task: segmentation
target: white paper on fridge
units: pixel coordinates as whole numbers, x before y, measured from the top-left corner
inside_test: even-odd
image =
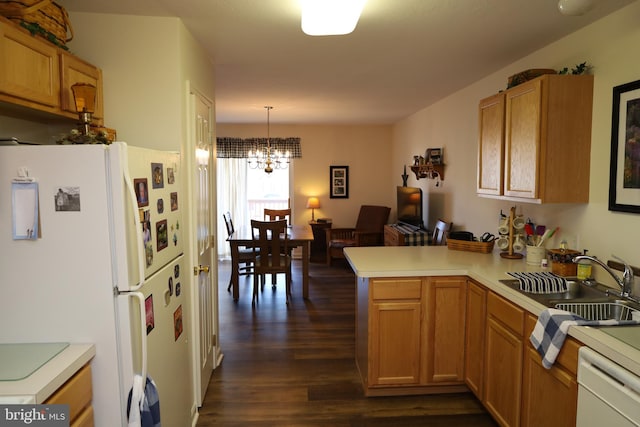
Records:
[[[38,237],[38,225],[39,221],[38,214],[38,182],[18,182],[14,181],[12,184],[12,205],[13,227],[13,240],[36,240]]]

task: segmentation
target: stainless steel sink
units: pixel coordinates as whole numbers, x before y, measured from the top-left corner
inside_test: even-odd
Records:
[[[567,291],[560,293],[545,293],[541,294],[528,292],[520,289],[520,283],[518,279],[508,279],[500,280],[500,282],[539,302],[550,307],[554,307],[555,301],[552,305],[551,301],[564,300],[573,300],[586,298],[591,299],[602,298],[606,298],[605,288],[594,282],[583,281],[576,278],[567,278]]]
[[[636,318],[640,319],[640,306],[630,301],[617,299],[619,300],[599,301],[586,301],[556,302],[554,307],[558,309],[568,311],[588,320],[610,320],[610,319],[622,321],[629,320],[634,320],[634,313],[636,313]]]
[[[518,279],[505,279],[500,282],[536,301],[548,307],[568,311],[588,320],[640,320],[640,304],[632,301],[607,294],[607,287],[594,281],[584,281],[571,277],[567,279],[567,292],[541,294],[528,292],[520,289],[520,283]]]

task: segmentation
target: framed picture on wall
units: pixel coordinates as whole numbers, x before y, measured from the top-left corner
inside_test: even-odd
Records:
[[[613,87],[612,124],[611,156],[610,164],[609,210],[636,213],[640,213],[640,80]]]
[[[349,198],[348,175],[349,166],[330,166],[330,198]]]

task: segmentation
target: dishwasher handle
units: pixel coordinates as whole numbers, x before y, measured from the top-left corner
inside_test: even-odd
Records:
[[[594,388],[593,380],[597,381],[597,377],[606,382],[625,390],[625,392],[634,395],[640,402],[640,378],[631,372],[608,359],[587,347],[580,347],[579,355],[578,383],[590,389]]]

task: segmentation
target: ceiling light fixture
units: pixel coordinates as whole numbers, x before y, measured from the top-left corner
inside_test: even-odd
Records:
[[[563,15],[575,16],[582,15],[591,10],[594,4],[594,0],[559,0],[558,4],[558,8]]]
[[[365,4],[367,0],[300,0],[301,8],[301,26],[304,33],[313,36],[338,35],[343,35],[351,33],[355,28]]]
[[[257,149],[255,153],[249,150],[248,157],[248,164],[251,169],[264,168],[264,171],[268,174],[272,173],[274,169],[286,169],[290,161],[290,155],[289,151],[283,154],[276,150],[272,153],[271,149],[270,134],[270,110],[274,108],[270,106],[263,107],[267,110],[267,142],[266,153],[262,153],[261,149]]]

